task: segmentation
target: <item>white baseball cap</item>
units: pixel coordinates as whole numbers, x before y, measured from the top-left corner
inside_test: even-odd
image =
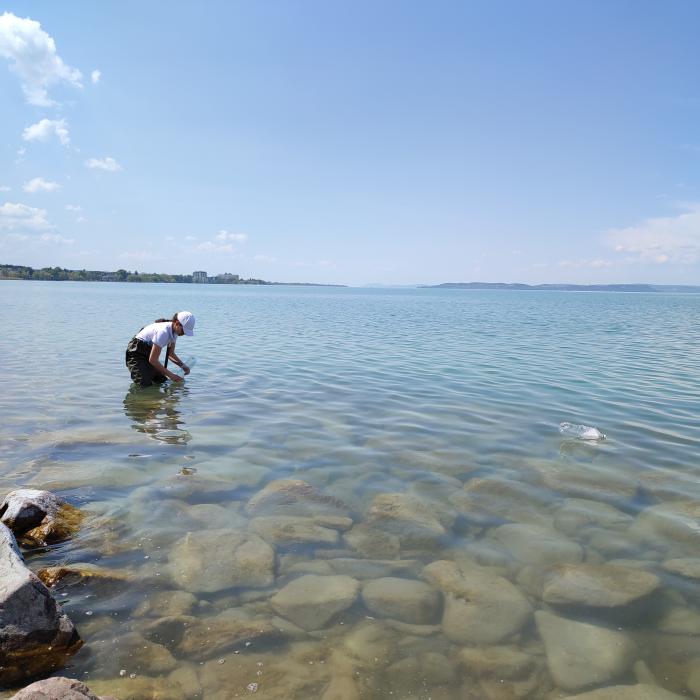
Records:
[[[187,311],[182,311],[177,313],[177,319],[181,324],[183,328],[185,335],[190,336],[194,336],[195,316],[191,312]]]

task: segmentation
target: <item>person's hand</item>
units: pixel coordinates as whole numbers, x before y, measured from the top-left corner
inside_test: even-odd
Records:
[[[173,375],[172,380],[175,382],[183,382],[184,380],[183,378],[177,375]]]
[[[185,375],[189,375],[190,371],[190,369],[187,365],[183,364],[182,367],[183,371]]]

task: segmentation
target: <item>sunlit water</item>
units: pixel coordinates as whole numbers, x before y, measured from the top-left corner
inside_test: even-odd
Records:
[[[655,682],[679,693],[700,692],[700,560],[686,562],[682,576],[668,560],[700,558],[700,402],[698,398],[697,333],[700,296],[674,295],[398,290],[88,283],[1,282],[0,494],[22,485],[54,490],[89,515],[77,537],[25,557],[33,571],[58,563],[93,563],[115,574],[111,580],[58,585],[54,592],[86,643],[61,673],[84,680],[99,693],[125,698],[362,698],[545,698],[604,685]],[[256,513],[246,505],[268,484],[276,479],[302,479],[328,498],[346,520],[329,523],[337,542],[273,543],[275,577],[269,585],[170,595],[178,589],[173,550],[188,531],[260,532],[251,519],[287,514],[284,507]],[[440,601],[420,626],[409,626],[379,609],[370,610],[362,593],[318,629],[293,628],[270,599],[304,573],[351,576],[361,589],[382,576],[429,581]],[[521,626],[499,639],[448,630],[443,610],[448,594],[423,568],[444,560],[456,563],[468,581],[473,569],[506,579],[532,607]],[[623,633],[634,651],[606,676],[561,681],[532,612],[541,611]],[[646,570],[660,579],[659,588],[639,601],[611,607],[547,602],[540,581],[554,563],[580,561]],[[124,362],[124,346],[143,324],[183,308],[197,316],[196,336],[178,340],[178,354],[198,361],[184,384],[133,390]],[[185,615],[189,625],[233,618],[260,621],[281,629],[280,634],[233,642],[202,638],[194,654],[153,626],[160,618]],[[407,494],[444,529],[424,539],[373,516],[373,504],[385,494]],[[471,653],[487,646],[505,647],[528,655],[524,672],[487,668]],[[388,554],[369,556],[351,545],[350,531],[391,532]],[[561,420],[595,426],[609,437],[594,445],[564,439],[557,430]],[[314,517],[314,503],[307,503],[305,517]],[[531,529],[501,529],[514,522]],[[205,553],[213,566],[220,552]]]

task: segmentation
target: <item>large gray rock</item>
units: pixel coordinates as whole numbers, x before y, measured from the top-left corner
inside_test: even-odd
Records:
[[[348,576],[327,576],[305,575],[289,583],[271,598],[272,607],[280,615],[306,630],[315,630],[324,627],[337,614],[350,607],[356,600],[360,586],[358,581]]]
[[[515,524],[509,524],[496,528],[492,536],[503,545],[514,558],[525,564],[544,565],[559,563],[577,563],[583,560],[583,550],[581,546],[552,529],[535,525]]]
[[[175,544],[169,555],[170,567],[173,579],[181,588],[192,593],[211,593],[235,587],[254,588],[263,588],[271,585],[274,579],[274,551],[264,540],[257,535],[239,531],[238,530],[210,530],[188,533]]]
[[[19,537],[28,544],[42,546],[67,539],[78,530],[82,517],[81,512],[49,491],[32,489],[20,489],[8,493],[0,506],[0,521],[13,531]]]
[[[386,577],[373,580],[367,583],[362,590],[362,599],[365,605],[370,612],[380,617],[386,617],[413,624],[432,624],[436,622],[440,613],[441,603],[441,594],[425,582],[395,577]]]
[[[0,686],[18,683],[40,674],[48,673],[62,666],[70,655],[82,647],[82,642],[72,622],[60,610],[46,586],[25,566],[13,535],[5,525],[0,524]]]
[[[38,681],[34,683],[15,694],[10,700],[116,700],[111,696],[105,696],[99,697],[91,692],[89,688],[78,680],[58,677]]]
[[[623,675],[631,666],[635,658],[637,650],[632,640],[623,632],[567,619],[545,611],[537,611],[535,615],[538,630],[544,643],[549,670],[556,684],[563,689],[569,691],[577,691],[595,685],[605,684]]]
[[[567,564],[554,567],[546,574],[542,594],[543,600],[549,604],[568,605],[580,605],[607,608],[627,605],[650,594],[660,586],[660,579],[652,573],[622,566],[585,564]]]
[[[563,698],[561,700],[683,700],[684,696],[678,695],[658,686],[643,684],[625,685],[611,686]]]
[[[516,634],[531,618],[532,612],[531,605],[518,589],[506,579],[478,566],[462,570],[452,561],[436,561],[423,568],[422,578],[444,593],[444,607],[442,623],[443,632],[448,639],[459,644],[497,644]]]

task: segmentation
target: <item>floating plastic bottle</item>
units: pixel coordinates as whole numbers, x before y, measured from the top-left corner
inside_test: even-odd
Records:
[[[566,437],[576,439],[591,441],[596,441],[603,440],[607,437],[601,431],[594,427],[583,425],[574,424],[566,422],[562,422],[559,426],[560,433]]]
[[[184,359],[184,364],[187,365],[191,370],[195,366],[196,362],[196,357],[189,357]],[[172,367],[170,369],[176,374],[181,377],[185,377],[184,371],[173,363]]]

